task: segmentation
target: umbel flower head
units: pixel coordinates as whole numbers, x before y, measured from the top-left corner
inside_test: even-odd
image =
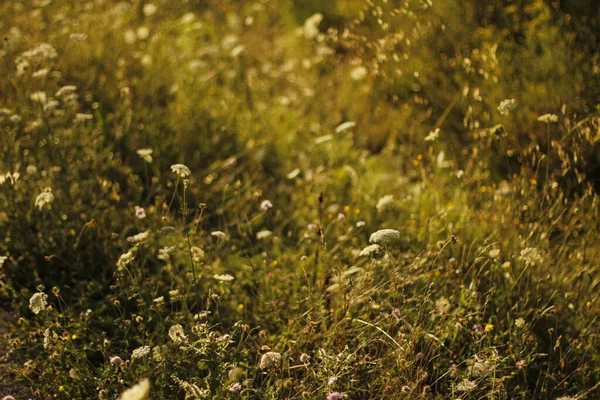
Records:
[[[118,400],[147,400],[149,395],[150,389],[150,384],[149,379],[145,378],[137,384],[132,387],[121,394]]]
[[[45,191],[40,194],[39,194],[35,200],[35,207],[36,207],[40,210],[44,209],[45,208],[50,208],[50,204],[54,201],[54,196],[51,191],[51,189],[46,189],[46,191]]]
[[[261,369],[269,369],[276,368],[280,365],[281,361],[281,354],[276,352],[268,352],[264,354],[263,354],[260,360],[259,367]]]
[[[554,114],[545,114],[539,117],[538,117],[537,121],[543,122],[545,123],[558,122],[558,116]]]
[[[375,232],[369,237],[369,242],[381,245],[386,245],[401,239],[399,231],[392,229],[383,229]]]
[[[135,152],[144,160],[144,161],[148,163],[152,163],[153,159],[152,156],[153,150],[148,148],[144,148],[146,149],[140,149]]]
[[[185,178],[191,175],[191,173],[190,169],[186,166],[182,164],[175,164],[171,166],[171,168],[172,172],[176,174],[179,178]]]
[[[47,305],[47,301],[46,301],[48,296],[45,293],[41,292],[37,292],[30,298],[29,305],[30,309],[36,314],[45,309],[46,305]]]

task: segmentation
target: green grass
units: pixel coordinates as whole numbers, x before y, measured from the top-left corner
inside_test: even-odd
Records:
[[[113,399],[147,377],[151,399],[242,398],[346,399],[591,399],[598,396],[600,378],[598,268],[600,236],[597,175],[600,123],[597,94],[600,87],[597,41],[598,18],[584,1],[559,4],[544,1],[464,3],[336,0],[324,6],[314,1],[70,2],[22,1],[0,4],[0,30],[6,35],[0,53],[0,261],[0,300],[9,314],[1,371],[15,381],[0,390],[17,399]],[[397,229],[398,237],[365,255],[371,234],[382,229]],[[515,107],[504,113],[500,103],[515,98]],[[149,398],[130,394],[122,399]]]

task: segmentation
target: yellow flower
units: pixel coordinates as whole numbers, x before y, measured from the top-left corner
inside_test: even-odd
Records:
[[[493,331],[494,329],[494,325],[490,323],[486,324],[486,325],[484,329],[486,333],[489,333]]]

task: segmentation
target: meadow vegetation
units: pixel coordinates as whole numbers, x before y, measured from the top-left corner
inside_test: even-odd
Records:
[[[16,399],[244,399],[591,399],[600,397],[600,288],[600,114],[600,15],[595,1],[297,0],[151,0],[17,0],[0,2],[0,272],[0,302],[4,310],[0,395]]]

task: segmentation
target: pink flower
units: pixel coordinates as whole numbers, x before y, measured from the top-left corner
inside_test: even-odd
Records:
[[[135,209],[135,214],[137,218],[142,219],[146,217],[146,214],[144,208],[136,206]]]
[[[338,392],[331,392],[327,394],[327,400],[339,400],[343,399],[344,395],[342,393]]]

